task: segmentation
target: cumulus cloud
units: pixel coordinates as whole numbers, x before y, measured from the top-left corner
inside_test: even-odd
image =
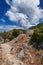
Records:
[[[10,25],[1,25],[0,27],[0,31],[8,31],[14,29],[22,29],[24,28],[14,25],[16,26],[12,25],[14,26]]]
[[[6,16],[8,16],[10,20],[17,23],[23,27],[28,28],[33,25],[37,25],[39,22],[39,20],[41,12],[39,7],[37,6],[40,4],[39,0],[15,0],[9,1],[11,0],[6,0],[6,2],[10,7],[10,9],[6,12]]]
[[[41,9],[41,16],[39,17],[43,18],[43,9]]]

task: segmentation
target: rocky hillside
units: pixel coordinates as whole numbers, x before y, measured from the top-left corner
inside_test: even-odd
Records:
[[[31,37],[27,34],[20,34],[20,35],[11,41],[0,45],[0,65],[42,65],[41,62],[40,57],[37,52],[36,49],[35,49],[31,46],[28,44],[28,40],[29,41]]]
[[[8,42],[15,38],[20,34],[25,33],[25,30],[17,29],[13,29],[13,30],[6,32],[0,32],[0,43],[3,43]]]
[[[38,50],[34,47],[37,47],[37,43],[39,47],[39,43],[36,42],[36,41],[41,40],[39,41],[43,44],[43,36],[42,37],[43,33],[43,24],[39,24],[38,26],[34,28],[34,27],[30,29],[24,30],[18,30],[14,29],[14,30],[8,32],[0,33],[0,65],[43,65],[43,49]],[[33,46],[34,44],[35,43],[35,46]],[[36,30],[38,32],[35,32]],[[34,39],[35,41],[33,41]],[[35,36],[34,34],[35,33]],[[37,34],[38,34],[38,35],[37,36]],[[37,39],[38,39],[39,40],[37,40]],[[31,42],[32,42],[32,43],[31,44]],[[42,42],[41,42],[41,41],[42,41]]]

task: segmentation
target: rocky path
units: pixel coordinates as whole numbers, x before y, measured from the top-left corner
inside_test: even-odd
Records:
[[[36,54],[35,50],[30,46],[29,47],[28,42],[30,38],[27,34],[22,34],[18,36],[18,37],[11,41],[7,43],[1,44],[1,51],[0,56],[1,54],[0,58],[2,55],[2,59],[3,63],[1,64],[0,65],[42,65],[40,63],[40,59],[39,58]]]
[[[21,62],[21,65],[24,65],[23,62],[22,62],[18,59],[16,58],[18,57],[15,57],[11,54],[10,53],[11,47],[7,44],[3,44],[2,46],[1,44],[2,52],[2,57],[4,61],[7,65],[20,65]]]

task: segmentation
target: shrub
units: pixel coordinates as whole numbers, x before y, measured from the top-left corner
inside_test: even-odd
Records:
[[[34,31],[34,32],[30,41],[30,45],[31,43],[35,48],[39,49],[43,49],[43,27],[42,29],[43,26],[39,25],[38,25]]]
[[[17,37],[20,33],[20,31],[15,29],[14,29],[12,33],[14,37]]]

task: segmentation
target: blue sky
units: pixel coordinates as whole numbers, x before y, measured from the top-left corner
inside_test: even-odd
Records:
[[[23,1],[19,0],[0,0],[0,31],[7,31],[11,30],[15,28],[20,29],[25,29],[38,24],[39,23],[43,23],[43,0],[21,0]]]

